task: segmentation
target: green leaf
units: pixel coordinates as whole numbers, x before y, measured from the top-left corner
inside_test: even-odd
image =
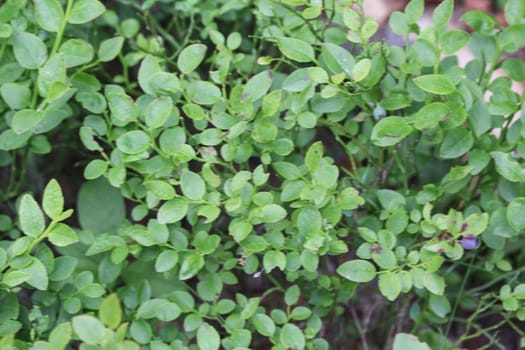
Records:
[[[372,142],[377,146],[381,147],[385,147],[392,146],[398,143],[411,133],[413,130],[413,128],[408,122],[405,118],[401,117],[394,116],[392,117],[387,117],[380,120],[374,127],[372,131],[371,138]]]
[[[410,334],[402,333],[398,333],[395,337],[393,346],[393,350],[432,350],[427,344],[422,342],[415,336]]]
[[[50,91],[53,87],[53,83],[57,82],[62,83],[66,80],[66,68],[65,57],[63,53],[58,53],[50,58],[39,70],[38,79],[38,88],[42,96],[48,97]]]
[[[305,349],[305,337],[303,332],[300,328],[293,324],[287,323],[282,327],[280,334],[280,340],[281,344],[286,348],[293,349]]]
[[[424,275],[424,287],[432,293],[438,295],[443,295],[445,287],[445,283],[443,278],[439,273],[435,272],[430,272],[426,271]]]
[[[450,94],[456,91],[455,85],[449,77],[445,75],[437,74],[432,74],[428,75],[424,75],[413,79],[414,83],[420,88],[428,92],[435,94],[445,95]]]
[[[48,285],[48,273],[45,267],[39,259],[35,258],[31,258],[30,264],[19,270],[29,275],[29,279],[26,282],[30,285],[38,289],[43,291],[47,289]]]
[[[144,182],[143,185],[157,197],[162,200],[169,200],[174,198],[176,194],[174,189],[172,185],[166,181],[158,180],[150,180]]]
[[[37,203],[32,196],[28,194],[24,194],[21,199],[19,208],[18,212],[19,216],[19,223],[20,227],[24,234],[31,237],[36,237],[44,231],[45,227],[45,219],[41,209]]]
[[[295,61],[304,63],[313,61],[315,58],[315,54],[312,46],[308,43],[302,40],[294,38],[283,37],[279,37],[277,40],[277,44],[281,52],[287,57]]]
[[[111,38],[105,40],[101,43],[97,53],[100,61],[103,62],[108,62],[116,58],[122,49],[124,42],[124,38],[119,36]]]
[[[182,174],[181,181],[181,189],[185,197],[186,197],[192,200],[202,200],[206,192],[206,188],[205,183],[201,176],[198,174],[190,171],[186,171]]]
[[[176,304],[164,299],[156,298],[157,299],[152,299],[145,302],[138,308],[136,315],[137,318],[143,318],[147,319],[156,318],[164,322],[169,322],[174,320],[178,318],[181,314],[181,310]]]
[[[437,31],[438,30],[446,26],[450,20],[454,7],[454,0],[444,0],[435,8],[432,14],[432,23]]]
[[[77,199],[77,210],[79,222],[82,229],[88,230],[94,233],[115,232],[122,221],[125,217],[125,204],[119,190],[113,187],[103,177],[99,179],[85,182],[81,187]]]
[[[394,301],[399,295],[401,291],[401,281],[399,275],[396,273],[391,272],[387,272],[379,276],[379,283],[378,281],[379,290],[384,297],[390,301]]]
[[[521,82],[525,81],[525,62],[518,58],[512,57],[504,60],[502,64],[503,70],[508,74],[511,79],[516,81]]]
[[[439,102],[436,102],[425,105],[414,114],[414,127],[419,130],[425,130],[432,129],[438,126],[439,122],[444,120],[451,112],[449,108],[445,103]]]
[[[404,11],[410,23],[417,23],[417,20],[423,15],[424,11],[424,0],[411,0],[406,6]]]
[[[266,223],[274,223],[284,219],[285,218],[287,214],[286,210],[282,207],[276,204],[269,204],[262,207],[262,221]]]
[[[116,329],[120,324],[122,320],[122,310],[119,298],[118,298],[117,294],[111,294],[105,298],[100,305],[99,310],[99,317],[101,322],[105,325],[111,329]]]
[[[409,17],[404,13],[397,11],[395,11],[390,15],[389,20],[389,25],[392,29],[393,32],[398,35],[403,36],[409,33]]]
[[[270,317],[265,314],[257,314],[252,317],[252,321],[254,325],[257,332],[264,336],[269,337],[273,336],[275,332],[276,327],[274,322]]]
[[[1,280],[1,282],[11,288],[19,285],[23,283],[28,280],[30,276],[27,272],[14,270],[15,271],[10,271],[4,274]]]
[[[155,262],[155,270],[158,272],[165,272],[170,270],[177,264],[178,260],[178,253],[174,250],[164,250],[163,252],[159,254]]]
[[[412,47],[413,53],[416,61],[423,66],[431,66],[435,64],[439,59],[439,52],[433,43],[426,39],[422,38],[418,38],[413,44]]]
[[[204,105],[213,105],[221,99],[221,90],[215,85],[207,81],[194,81],[187,86],[187,92],[188,96],[194,103]]]
[[[365,283],[370,281],[375,278],[376,274],[376,270],[373,264],[367,261],[358,259],[356,260],[348,261],[340,265],[337,269],[337,273],[347,279],[351,281],[361,283]]]
[[[142,61],[139,68],[138,75],[138,81],[139,85],[143,91],[154,96],[155,92],[152,85],[153,83],[153,77],[160,73],[162,73],[162,69],[160,65],[160,58],[148,54]]]
[[[171,98],[165,96],[156,99],[151,102],[146,110],[145,120],[148,127],[153,128],[159,128],[164,125],[173,112],[173,102]]]
[[[35,0],[35,15],[38,23],[41,27],[47,31],[52,32],[58,32],[64,18],[64,12],[62,7],[57,0]]]
[[[57,223],[53,228],[49,234],[48,238],[50,242],[54,245],[58,247],[65,247],[79,241],[78,237],[76,233],[73,229],[66,225],[61,223]]]
[[[157,215],[157,219],[160,224],[164,224],[173,223],[177,222],[183,219],[186,215],[188,211],[188,204],[185,200],[179,199],[172,199],[163,204],[160,208]]]
[[[265,96],[270,87],[272,83],[272,77],[273,75],[271,70],[266,70],[255,75],[249,79],[244,88],[242,94],[242,100],[249,100],[253,102]]]
[[[352,76],[354,81],[359,82],[366,78],[368,75],[370,71],[372,64],[371,60],[367,58],[361,60],[355,64],[352,70]]]
[[[467,32],[458,29],[454,29],[444,33],[441,39],[441,47],[442,53],[447,54],[452,54],[456,52],[462,48],[467,45],[470,40],[470,36]]]
[[[94,56],[94,50],[92,46],[87,42],[83,40],[79,39],[70,39],[63,43],[58,51],[64,54],[65,61],[66,63],[66,67],[69,68],[85,64],[86,63],[91,62]]]
[[[508,154],[499,151],[495,151],[490,153],[495,163],[496,169],[499,174],[508,180],[512,182],[525,182],[525,177],[523,173],[523,170],[520,164],[511,158]]]
[[[525,24],[513,24],[504,29],[500,34],[500,38],[499,42],[503,50],[506,52],[512,53],[517,51],[525,45]]]
[[[25,108],[29,106],[31,102],[31,92],[29,88],[23,85],[15,83],[5,83],[0,88],[0,92],[1,96],[7,105],[12,109],[20,109]]]
[[[200,64],[203,60],[205,56],[207,49],[206,45],[200,44],[192,44],[183,49],[179,55],[177,59],[177,65],[182,74],[189,74],[195,70]]]
[[[185,280],[189,279],[193,277],[204,267],[205,262],[203,256],[199,254],[191,254],[186,256],[181,265],[179,273],[179,280]]]
[[[25,32],[16,32],[11,38],[15,57],[20,66],[29,69],[37,69],[47,60],[47,48],[40,38],[32,34]]]
[[[455,128],[457,129],[452,129],[447,132],[440,146],[439,153],[440,158],[446,159],[450,159],[457,158],[463,155],[469,151],[472,147],[474,143],[474,139],[471,132],[466,129],[462,128]]]
[[[519,24],[525,15],[525,2],[522,0],[506,0],[504,8],[504,12],[505,18],[508,24]]]
[[[49,342],[53,349],[64,349],[70,341],[72,336],[72,328],[70,322],[64,322],[55,327],[51,332],[49,336]]]
[[[272,251],[268,251],[264,254],[263,263],[264,268],[268,274],[269,273],[273,270],[273,269],[277,267],[282,271],[284,271],[286,266],[286,258],[285,254],[280,251],[270,250]]]
[[[116,142],[117,148],[124,153],[129,154],[137,154],[142,153],[148,150],[150,146],[150,139],[148,135],[144,131],[138,130],[133,130],[121,135]]]
[[[108,168],[108,162],[104,160],[98,159],[96,159],[89,162],[84,170],[83,174],[85,179],[90,180],[96,179],[106,173],[106,172]]]
[[[215,330],[216,329],[207,323],[203,322],[199,327],[197,331],[197,344],[200,350],[219,350],[221,341],[219,333]]]
[[[512,228],[521,233],[525,228],[525,197],[519,197],[512,200],[508,206],[506,212],[506,217],[508,222]]]
[[[348,77],[353,77],[352,71],[355,64],[355,60],[353,56],[345,49],[338,45],[331,43],[324,43],[322,46],[321,56],[324,62],[332,73],[336,74],[341,72],[345,72]]]
[[[110,111],[111,109],[111,118],[113,122],[116,126],[125,126],[130,122],[135,121],[138,117],[138,109],[134,102],[128,95],[122,94],[116,94],[110,93],[106,95],[108,100]]]
[[[34,128],[43,120],[45,116],[44,112],[32,110],[33,109],[22,109],[24,110],[17,111],[14,116],[12,120],[12,127],[15,132],[20,135],[28,131],[30,131]]]
[[[100,1],[96,0],[75,0],[72,8],[68,18],[67,19],[69,23],[74,24],[81,24],[86,23],[93,20],[104,13],[106,9],[104,5]]]
[[[96,318],[92,316],[86,315],[79,316],[72,317],[72,325],[74,331],[80,339],[87,344],[94,345],[102,343],[105,337],[106,333],[106,329],[102,323]]]

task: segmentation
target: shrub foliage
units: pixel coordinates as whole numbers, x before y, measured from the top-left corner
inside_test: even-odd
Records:
[[[335,348],[454,349],[475,337],[504,348],[496,331],[508,328],[521,337],[524,333],[519,323],[525,319],[525,297],[523,240],[525,203],[524,94],[516,93],[512,84],[525,81],[525,63],[514,54],[525,44],[524,1],[506,1],[504,25],[485,12],[471,11],[461,17],[472,31],[446,28],[453,13],[453,0],[444,0],[433,12],[431,25],[421,29],[417,23],[424,10],[423,0],[412,0],[402,12],[393,12],[388,25],[404,44],[396,47],[380,39],[377,23],[363,15],[362,0],[270,0],[114,0],[5,0],[0,6],[0,349],[204,349],[324,349]],[[469,45],[474,59],[459,66],[456,52]]]

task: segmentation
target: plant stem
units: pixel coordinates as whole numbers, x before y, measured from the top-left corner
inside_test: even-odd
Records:
[[[61,43],[65,30],[72,7],[73,3],[73,0],[68,0],[67,2],[65,14],[54,42],[54,44],[50,54],[49,57],[52,57],[57,51]]]

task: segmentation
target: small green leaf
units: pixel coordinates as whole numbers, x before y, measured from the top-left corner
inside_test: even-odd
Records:
[[[49,241],[54,245],[58,247],[65,247],[79,241],[78,237],[76,233],[73,229],[66,225],[61,223],[57,223],[53,228],[48,237]]]
[[[525,177],[523,173],[523,169],[517,161],[513,160],[508,154],[501,152],[495,151],[490,153],[495,163],[496,169],[499,174],[508,180],[512,182],[525,182]]]
[[[67,19],[69,23],[74,24],[81,24],[86,23],[93,20],[104,13],[106,9],[104,5],[100,1],[96,0],[75,0],[68,18]]]
[[[57,0],[35,0],[35,15],[39,25],[47,31],[52,32],[58,32],[62,23],[64,16],[64,12],[62,7]]]
[[[359,82],[366,78],[368,75],[370,71],[372,64],[371,60],[367,58],[361,60],[355,64],[352,70],[352,76],[354,81]]]
[[[55,327],[51,332],[49,336],[49,340],[48,340],[51,345],[53,349],[64,349],[70,341],[72,336],[72,328],[70,322],[64,322]]]
[[[186,215],[188,211],[188,204],[185,200],[179,199],[172,199],[163,204],[160,208],[157,215],[158,222],[161,224],[175,223],[183,219]]]
[[[200,64],[203,60],[205,56],[207,49],[205,45],[201,44],[194,44],[188,46],[182,50],[177,59],[177,65],[180,71],[184,74],[189,74],[195,70]]]
[[[32,196],[28,194],[24,194],[21,199],[19,208],[18,212],[19,216],[20,227],[23,232],[28,236],[32,237],[36,237],[44,231],[45,227],[45,219],[41,209],[37,203]]]
[[[105,325],[111,329],[116,329],[120,324],[122,320],[122,310],[120,302],[117,294],[111,294],[105,298],[100,305],[99,310],[99,317],[101,322]]]
[[[266,223],[274,223],[284,219],[285,218],[287,214],[286,210],[282,207],[276,204],[269,204],[262,207],[262,221]]]
[[[435,8],[432,14],[432,23],[437,31],[438,30],[446,26],[451,18],[454,7],[454,0],[444,0]]]
[[[103,62],[107,62],[112,60],[117,57],[121,50],[124,43],[124,38],[119,36],[113,38],[107,39],[101,43],[97,53],[100,61]]]
[[[451,79],[448,76],[439,74],[432,74],[428,75],[424,75],[413,79],[414,83],[420,88],[428,92],[435,94],[445,95],[450,94],[456,91],[455,86]]]
[[[380,274],[378,285],[381,293],[386,299],[390,301],[394,301],[399,295],[401,291],[401,281],[399,275],[396,273],[391,272],[387,272],[381,275]]]
[[[145,120],[147,125],[151,128],[159,128],[166,123],[173,111],[173,102],[171,98],[165,96],[156,99],[151,102],[146,110]]]
[[[270,317],[265,314],[257,314],[253,316],[252,321],[254,325],[257,332],[264,336],[271,337],[275,332],[276,327],[274,322]]]
[[[22,109],[24,110],[17,111],[13,117],[12,122],[12,127],[15,132],[19,135],[31,130],[37,126],[44,118],[45,116],[44,112],[32,110],[33,109]]]
[[[508,223],[512,226],[512,228],[521,233],[525,228],[525,197],[519,197],[512,200],[508,206],[506,211],[506,215]]]
[[[508,24],[519,24],[522,19],[524,18],[525,14],[525,2],[521,0],[506,0],[504,8],[504,12],[505,18]]]
[[[462,48],[467,45],[470,40],[470,35],[466,32],[462,30],[457,29],[453,29],[444,33],[441,39],[441,46],[443,54],[452,54],[456,52]]]
[[[116,144],[118,149],[124,153],[129,154],[136,154],[144,152],[148,150],[150,146],[150,139],[148,135],[144,132],[140,130],[134,130],[126,133],[122,135],[117,139]]]
[[[426,105],[419,109],[414,116],[414,127],[419,130],[425,130],[432,129],[438,126],[440,121],[442,121],[450,114],[450,110],[448,106],[444,103],[440,102],[435,102]]]
[[[402,333],[398,333],[395,337],[393,346],[393,350],[432,350],[427,344],[422,342],[415,336],[410,334]]]
[[[187,171],[182,174],[181,181],[181,189],[185,197],[186,197],[192,200],[202,200],[206,192],[206,188],[205,183],[201,176],[199,174],[189,171]]]
[[[435,272],[430,272],[426,271],[424,275],[424,287],[432,293],[438,295],[443,295],[445,287],[445,284],[444,279],[439,273]]]
[[[128,95],[122,94],[116,94],[110,93],[105,95],[108,100],[109,106],[111,113],[111,118],[114,124],[118,126],[124,126],[138,118],[138,109],[134,102]]]
[[[98,159],[96,159],[89,162],[84,170],[83,174],[85,179],[90,180],[96,179],[106,173],[106,172],[108,168],[108,162],[104,160]]]
[[[200,350],[219,350],[221,342],[219,333],[215,329],[215,328],[205,322],[200,325],[197,331],[197,344]]]
[[[287,323],[282,327],[280,334],[280,341],[282,345],[286,348],[293,349],[305,349],[305,337],[303,332],[300,328],[293,324]]]
[[[87,344],[94,345],[102,343],[105,337],[106,333],[106,329],[102,323],[96,318],[92,316],[86,315],[82,315],[73,317],[72,322],[73,330],[81,340]]]
[[[385,147],[392,146],[398,143],[411,133],[413,132],[413,127],[408,123],[407,119],[401,117],[392,116],[380,120],[374,127],[372,131],[371,138],[372,142],[376,145],[380,147]]]
[[[28,280],[30,276],[27,272],[14,270],[15,271],[10,271],[4,274],[1,280],[1,282],[9,287],[14,287],[19,285],[23,283]]]
[[[83,40],[79,39],[69,39],[60,46],[59,52],[63,53],[65,60],[67,68],[78,66],[89,62],[93,59],[94,55],[94,50],[92,46],[87,42]]]
[[[203,256],[199,254],[190,254],[183,260],[180,268],[179,275],[179,280],[186,280],[191,278],[197,274],[204,266],[205,262]]]
[[[308,43],[302,40],[294,38],[283,37],[279,37],[277,40],[277,44],[281,52],[287,57],[295,61],[304,63],[313,61],[315,58],[315,54],[312,46]]]
[[[253,102],[265,96],[270,87],[272,83],[272,77],[273,75],[271,70],[266,70],[255,75],[249,79],[244,88],[242,94],[242,100],[249,100]]]
[[[373,264],[367,261],[363,260],[352,260],[344,263],[337,268],[337,273],[345,278],[354,282],[365,283],[370,281],[375,278],[376,274],[376,270]]]
[[[178,260],[178,253],[174,250],[166,250],[161,253],[158,256],[155,262],[155,270],[158,272],[165,272],[170,270],[177,264]]]
[[[160,180],[150,180],[144,182],[143,185],[157,197],[162,200],[169,200],[174,198],[176,194],[174,189],[172,185],[166,181]]]
[[[39,259],[35,258],[31,258],[30,264],[19,270],[28,274],[30,278],[25,282],[39,290],[45,291],[48,286],[48,272],[45,267]]]
[[[29,69],[37,69],[47,60],[47,48],[40,38],[31,33],[23,32],[16,32],[11,38],[15,57],[20,66]]]
[[[474,144],[474,139],[471,132],[466,129],[461,128],[451,129],[452,130],[447,131],[439,149],[439,154],[440,158],[447,159],[452,159],[457,158],[463,155],[469,151]]]

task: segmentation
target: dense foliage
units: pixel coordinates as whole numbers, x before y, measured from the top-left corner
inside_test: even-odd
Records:
[[[477,348],[513,348],[523,335],[525,315],[525,255],[523,235],[525,228],[525,95],[516,93],[512,84],[525,81],[525,63],[514,54],[525,45],[525,1],[506,0],[504,25],[485,12],[470,11],[461,17],[472,32],[447,28],[455,4],[445,0],[433,12],[431,26],[421,29],[417,23],[423,12],[423,0],[412,0],[403,11],[391,14],[390,29],[404,39],[404,47],[390,45],[377,36],[378,23],[364,16],[360,0],[111,0],[4,0],[0,10],[0,349],[75,349],[277,349],[455,349],[475,339]],[[455,53],[469,45],[475,58],[460,67]]]

